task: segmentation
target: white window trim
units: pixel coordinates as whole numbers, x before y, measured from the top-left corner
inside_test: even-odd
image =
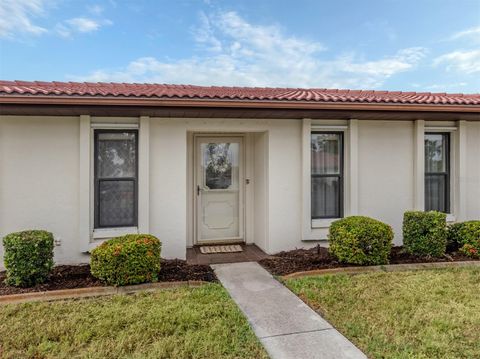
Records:
[[[128,234],[136,233],[140,233],[138,231],[138,227],[119,227],[117,228],[100,228],[94,229],[92,236],[93,239],[107,239]]]
[[[82,251],[85,252],[89,250],[91,227],[90,215],[91,191],[91,143],[90,145],[91,139],[90,131],[91,119],[89,115],[81,115],[79,118],[79,194],[78,192],[79,200],[79,238],[81,245]]]
[[[311,219],[311,227],[312,229],[321,228],[329,228],[332,223],[333,222],[342,218],[323,218],[321,219]]]
[[[123,129],[139,129],[139,124],[137,123],[92,123],[91,126],[92,129],[110,129],[114,130]]]
[[[357,214],[358,210],[358,120],[352,119],[347,121],[343,120],[319,120],[303,119],[302,128],[302,169],[303,179],[302,183],[303,203],[303,210],[302,217],[303,223],[302,240],[307,241],[311,241],[326,240],[329,228],[332,222],[340,218],[316,219],[311,219],[311,144],[311,135],[312,131],[321,131],[344,132],[344,201],[343,205],[344,209],[344,216]]]
[[[424,171],[425,173],[424,152],[424,137],[426,132],[449,132],[450,134],[450,198],[450,207],[451,213],[447,213],[447,222],[452,222],[465,220],[466,216],[466,185],[465,181],[466,175],[467,152],[466,141],[466,121],[460,120],[446,126],[439,126],[438,123],[430,123],[423,120],[415,120],[415,140],[414,189],[414,208],[421,211],[425,210]]]
[[[137,123],[93,123],[90,115],[81,115],[79,121],[80,132],[79,139],[79,148],[80,152],[79,163],[79,235],[83,252],[88,252],[106,239],[122,235],[134,233],[149,233],[149,127],[150,119],[147,115],[136,119]],[[94,217],[94,186],[93,169],[94,163],[93,159],[94,137],[93,133],[95,129],[138,129],[138,152],[138,226],[134,227],[105,228],[93,229]]]
[[[138,158],[138,229],[139,233],[144,233],[148,234],[150,231],[149,221],[150,213],[150,205],[149,201],[150,195],[149,169],[150,137],[150,117],[146,116],[141,116],[139,119],[139,132],[138,136],[139,145],[138,149],[139,153]]]

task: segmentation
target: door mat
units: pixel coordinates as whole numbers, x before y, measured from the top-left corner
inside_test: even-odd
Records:
[[[243,248],[239,245],[215,245],[211,246],[201,246],[199,251],[203,254],[210,254],[227,253],[242,252]]]

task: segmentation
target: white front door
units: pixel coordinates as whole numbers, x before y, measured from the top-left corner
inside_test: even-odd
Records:
[[[243,137],[202,137],[198,136],[195,142],[196,174],[195,189],[196,205],[197,243],[228,241],[238,241],[243,240],[243,187],[244,183],[243,174]]]

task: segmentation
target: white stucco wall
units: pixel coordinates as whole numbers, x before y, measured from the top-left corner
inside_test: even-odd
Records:
[[[269,134],[269,144],[268,148],[269,154],[269,191],[268,195],[269,201],[269,239],[268,246],[270,254],[293,248],[313,245],[310,243],[301,241],[302,225],[302,160],[301,121],[281,120],[271,127]]]
[[[150,125],[150,232],[162,241],[162,256],[169,258],[185,258],[187,219],[187,206],[186,189],[187,167],[186,161],[187,137],[185,125],[171,121],[151,118]]]
[[[402,227],[403,213],[413,208],[413,160],[414,156],[413,145],[413,122],[359,121],[358,148],[358,188],[359,214],[369,216],[390,224],[393,228],[395,235],[394,243],[401,244],[402,238]]]
[[[256,243],[268,253],[316,245],[318,241],[301,241],[304,227],[302,149],[302,120],[171,119],[149,118],[148,168],[149,190],[147,207],[148,221],[141,220],[163,243],[162,255],[167,258],[185,258],[185,248],[193,243],[193,231],[188,230],[192,220],[190,208],[192,204],[188,188],[189,164],[189,134],[194,132],[236,134],[252,134],[249,138],[251,186],[247,210],[254,212],[248,219],[247,241]],[[62,244],[54,249],[56,263],[79,263],[88,261],[88,256],[82,253],[88,246],[88,239],[79,237],[80,229],[80,198],[90,194],[80,192],[80,121],[78,117],[49,117],[1,116],[0,121],[0,236],[24,229],[45,229],[53,232]],[[358,214],[367,215],[389,223],[395,229],[395,244],[401,244],[401,227],[403,211],[414,208],[414,138],[415,126],[413,121],[390,122],[356,121],[358,128],[358,181],[357,186]],[[470,219],[480,219],[480,122],[467,122],[466,147],[466,216]],[[92,119],[92,122],[119,122],[111,119]],[[0,257],[4,253],[0,244]]]
[[[80,253],[78,239],[78,193],[79,143],[78,118],[42,117],[11,117],[1,116],[0,121],[0,237],[12,232],[29,229],[43,229],[53,232],[57,240],[61,240],[61,245],[55,248],[55,259],[56,263],[81,262],[89,261],[87,257]],[[0,254],[3,259],[3,248],[0,248]]]

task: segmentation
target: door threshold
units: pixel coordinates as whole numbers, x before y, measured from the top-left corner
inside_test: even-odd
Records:
[[[241,244],[239,245],[245,244],[245,241],[243,240],[216,240],[214,241],[204,241],[194,244],[194,247],[206,246],[211,245],[224,245],[237,244]]]

